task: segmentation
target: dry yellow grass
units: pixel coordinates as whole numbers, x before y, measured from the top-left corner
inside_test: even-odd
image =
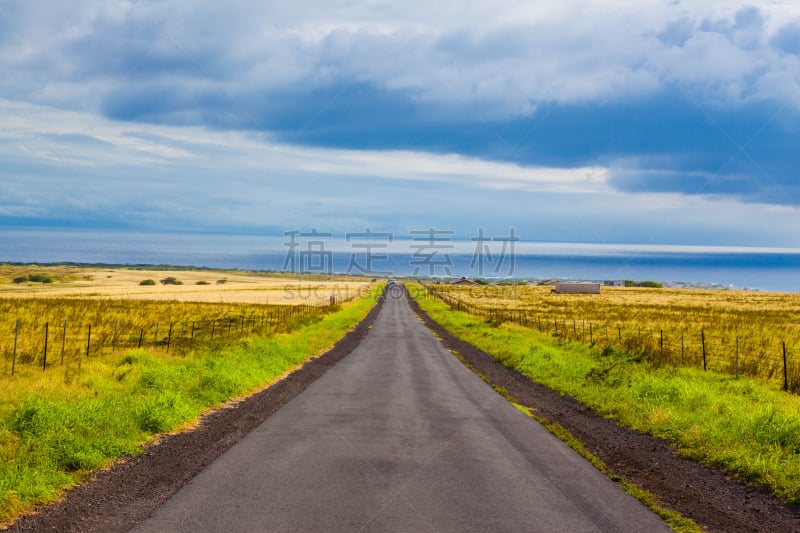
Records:
[[[694,366],[701,365],[704,339],[708,366],[722,371],[782,378],[783,369],[782,352],[786,343],[789,371],[800,379],[800,294],[735,290],[664,289],[602,287],[600,295],[574,294],[554,294],[549,286],[508,285],[504,286],[460,286],[433,284],[432,289],[461,303],[463,309],[489,318],[517,321],[564,337],[604,344],[621,344]]]
[[[0,298],[94,298],[221,303],[239,303],[285,305],[320,305],[329,302],[332,295],[339,300],[348,300],[358,296],[368,289],[369,280],[361,278],[309,276],[302,277],[274,274],[269,275],[234,271],[188,270],[140,270],[125,268],[89,268],[62,266],[50,267],[1,265],[0,270]],[[54,279],[52,283],[27,282],[13,284],[13,278],[41,273]],[[183,285],[163,285],[158,281],[171,276],[181,281]],[[156,285],[146,286],[138,285],[144,279],[156,280]]]
[[[0,376],[7,374],[18,364],[24,366],[81,362],[85,357],[103,355],[115,350],[148,345],[160,349],[190,350],[196,343],[222,338],[279,330],[294,321],[321,316],[330,310],[332,304],[367,296],[372,284],[363,278],[273,275],[232,271],[190,270],[142,270],[131,268],[84,268],[68,266],[0,265]],[[45,276],[50,282],[13,282],[16,277]],[[182,284],[161,284],[160,279],[178,279]],[[155,281],[153,285],[139,285],[146,278]]]

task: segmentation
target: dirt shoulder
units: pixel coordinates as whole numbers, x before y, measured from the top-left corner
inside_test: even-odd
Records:
[[[362,341],[380,311],[382,298],[364,319],[330,350],[318,358],[312,359],[282,380],[256,394],[232,405],[207,414],[194,429],[181,433],[163,436],[158,444],[147,445],[141,454],[118,461],[111,469],[100,472],[89,482],[75,487],[67,492],[63,499],[17,521],[5,530],[13,532],[42,531],[89,531],[118,532],[127,531],[233,445],[238,440],[263,422],[281,407],[304,390],[330,368],[346,356]]]
[[[800,509],[789,508],[771,493],[753,488],[721,471],[677,456],[669,442],[621,426],[615,422],[599,416],[577,401],[536,383],[515,370],[503,366],[490,355],[455,337],[425,314],[413,300],[409,299],[412,307],[441,339],[447,348],[456,352],[470,365],[493,384],[503,388],[521,405],[534,409],[537,415],[557,423],[569,430],[592,453],[601,459],[613,473],[622,476],[658,496],[662,507],[674,510],[693,520],[704,529],[713,532],[789,532],[800,531]]]

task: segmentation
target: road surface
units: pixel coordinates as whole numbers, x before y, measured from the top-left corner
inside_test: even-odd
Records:
[[[548,432],[501,397],[449,353],[411,311],[399,288],[389,297],[369,334],[358,348],[203,471],[133,530],[137,532],[370,531],[541,531],[545,532],[616,531],[646,532],[669,531],[662,521]]]

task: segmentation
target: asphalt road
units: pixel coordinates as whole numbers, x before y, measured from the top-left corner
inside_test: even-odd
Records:
[[[449,354],[413,313],[403,297],[389,297],[367,338],[359,347],[198,475],[133,530],[138,532],[369,531],[541,531],[546,532],[617,531],[645,532],[669,530],[662,521],[530,418],[520,412]]]

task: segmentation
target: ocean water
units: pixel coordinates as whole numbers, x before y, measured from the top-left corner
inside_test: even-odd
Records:
[[[448,275],[469,277],[604,280],[625,279],[707,284],[764,290],[800,292],[800,249],[790,249],[516,242],[513,251],[497,242],[481,243],[441,239],[428,242],[405,239],[371,238],[345,240],[344,236],[305,237],[297,240],[293,249],[290,236],[275,236],[82,230],[78,229],[0,228],[0,262],[60,262],[126,264],[163,264],[256,270],[300,270],[363,273],[367,275]]]

